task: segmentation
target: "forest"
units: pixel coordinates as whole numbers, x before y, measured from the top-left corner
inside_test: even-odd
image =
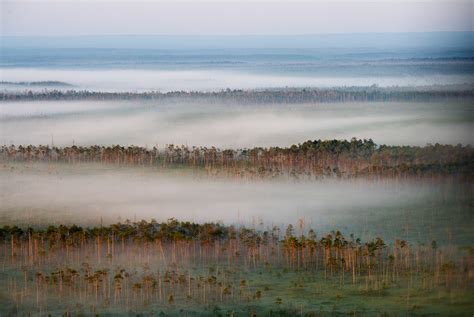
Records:
[[[146,92],[107,92],[99,91],[46,89],[42,91],[36,91],[26,90],[18,92],[14,91],[6,91],[0,92],[0,100],[7,101],[46,100],[139,100],[175,101],[185,102],[185,101],[213,103],[236,104],[287,104],[333,102],[392,102],[396,101],[415,102],[449,100],[470,100],[474,98],[474,90],[470,85],[460,86],[451,86],[406,87],[380,87],[376,86],[364,87],[308,88],[298,88],[251,90],[233,90],[229,89],[211,92],[199,91],[183,91],[161,92],[156,91]]]
[[[30,145],[26,146],[0,146],[0,159],[6,162],[54,162],[75,164],[80,163],[97,163],[130,166],[148,166],[162,168],[188,168],[204,171],[208,175],[216,175],[249,178],[292,176],[298,178],[341,177],[349,178],[358,177],[389,177],[456,176],[472,180],[472,175],[474,160],[474,150],[471,146],[434,144],[422,147],[412,146],[397,146],[377,145],[371,140],[362,140],[353,138],[352,140],[320,140],[308,141],[288,147],[280,147],[241,149],[225,149],[168,145],[163,149],[132,146],[95,146],[85,147],[79,146],[63,147]]]
[[[0,1],[3,10],[0,31],[0,317],[454,317],[474,315],[474,99],[473,0],[309,1],[140,1],[126,0]]]

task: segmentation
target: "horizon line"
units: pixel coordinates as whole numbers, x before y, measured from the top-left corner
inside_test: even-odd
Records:
[[[175,37],[257,37],[261,36],[268,37],[281,37],[304,36],[323,36],[330,35],[328,36],[339,35],[380,35],[425,34],[438,34],[461,33],[470,33],[474,35],[474,30],[455,30],[451,31],[404,31],[400,32],[396,31],[374,32],[334,32],[312,33],[294,33],[272,34],[268,33],[230,34],[180,34],[160,33],[148,34],[144,33],[122,34],[108,34],[104,33],[100,34],[82,34],[60,35],[6,35],[0,34],[0,38],[15,37],[19,38],[24,37],[45,37],[50,38],[73,37],[121,37],[128,36],[132,37],[137,36],[152,36]]]

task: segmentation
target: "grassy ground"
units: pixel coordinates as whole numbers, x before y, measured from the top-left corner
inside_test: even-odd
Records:
[[[384,286],[377,290],[367,289],[362,285],[351,285],[348,280],[343,286],[339,278],[325,278],[323,274],[316,274],[308,272],[287,272],[280,270],[268,270],[260,272],[245,272],[246,284],[243,297],[249,297],[248,302],[244,300],[238,303],[226,302],[211,302],[205,305],[197,303],[196,299],[186,299],[183,294],[174,294],[174,303],[161,303],[157,300],[138,300],[128,305],[114,305],[111,300],[99,300],[98,305],[92,299],[89,306],[75,298],[69,298],[64,295],[60,298],[54,291],[49,294],[49,305],[42,308],[44,313],[59,315],[68,311],[78,315],[98,314],[102,316],[113,315],[138,315],[142,314],[160,316],[250,316],[253,312],[260,316],[424,316],[469,316],[474,308],[473,301],[474,289],[451,289],[444,287],[437,287],[430,289],[423,287],[421,278],[402,280],[396,284]],[[40,314],[35,305],[35,296],[17,296],[17,302],[11,301],[11,295],[2,290],[0,297],[1,316],[13,315]],[[2,273],[2,283],[6,283],[9,277],[20,272]],[[261,296],[256,297],[258,291]]]

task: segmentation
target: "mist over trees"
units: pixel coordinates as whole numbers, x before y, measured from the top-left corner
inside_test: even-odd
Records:
[[[473,194],[474,62],[471,32],[381,33],[376,30],[366,34],[344,34],[252,36],[123,36],[5,37],[0,64],[0,137],[0,314],[4,316],[245,316],[469,316],[474,310],[474,198]],[[437,21],[424,3],[415,10],[394,10],[392,4],[385,6],[391,12],[367,11],[363,5],[353,12],[344,12],[344,4],[326,22],[303,10],[301,15],[322,25],[355,17],[361,24],[392,15],[430,17],[400,26],[417,29]],[[291,32],[291,23],[252,11],[250,18],[266,27],[279,20],[273,32]],[[187,24],[194,35],[199,26],[191,20],[209,17],[188,9],[188,15],[168,16],[184,32]],[[47,21],[44,14],[32,11],[31,19],[15,19],[9,19],[40,28],[34,17]],[[168,19],[156,19],[156,9],[144,14],[165,31]],[[99,16],[116,9],[91,13],[114,34],[113,23]],[[71,16],[55,14],[61,20],[54,30],[68,33],[63,27]],[[131,3],[121,21],[143,8]],[[197,9],[212,12],[217,3],[195,4]],[[215,15],[208,20],[225,28],[226,21]],[[259,29],[238,20],[239,31]],[[441,13],[449,15],[454,4],[445,2]],[[79,19],[78,31],[92,26]],[[130,23],[121,23],[119,27],[134,28]],[[336,23],[346,29],[349,23]],[[280,5],[269,4],[270,11]]]

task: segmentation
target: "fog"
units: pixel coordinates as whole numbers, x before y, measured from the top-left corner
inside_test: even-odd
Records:
[[[434,73],[429,72],[417,74],[409,73],[382,75],[371,70],[352,74],[351,68],[342,68],[342,73],[337,76],[333,74],[341,72],[340,67],[333,67],[329,73],[320,73],[316,70],[308,74],[272,73],[230,70],[157,70],[129,69],[60,69],[38,68],[2,68],[2,80],[9,82],[25,82],[58,81],[73,85],[73,87],[53,87],[57,89],[70,90],[68,89],[99,91],[134,91],[138,92],[154,90],[163,92],[172,91],[212,91],[226,89],[253,89],[295,87],[330,87],[353,86],[370,86],[375,84],[381,87],[404,86],[451,85],[474,84],[474,77],[469,74],[459,73]],[[17,90],[26,90],[23,86],[0,85],[0,89]],[[33,90],[38,90],[46,87],[33,87]],[[296,66],[289,64],[289,68]]]
[[[459,102],[406,103],[359,103],[244,106],[238,105],[212,105],[200,103],[163,103],[148,101],[122,102],[106,102],[39,101],[35,102],[0,102],[0,141],[4,144],[53,144],[58,146],[79,145],[109,145],[113,144],[163,147],[167,144],[207,146],[216,146],[222,148],[236,148],[260,146],[287,146],[311,139],[329,139],[372,138],[377,144],[410,145],[424,145],[428,143],[457,144],[473,144],[472,134],[474,119],[471,104]]]
[[[164,221],[170,218],[200,222],[209,221],[221,221],[227,224],[239,224],[265,226],[295,223],[301,218],[310,226],[319,230],[338,229],[373,235],[380,234],[401,235],[407,226],[416,233],[452,226],[462,220],[466,226],[473,222],[467,207],[460,207],[449,200],[453,190],[446,186],[424,183],[398,182],[391,181],[379,182],[325,180],[316,182],[300,182],[285,180],[252,182],[235,180],[215,179],[194,176],[184,173],[160,172],[154,169],[100,167],[96,165],[71,166],[38,164],[30,165],[15,164],[2,167],[0,171],[0,220],[6,223],[25,222],[31,225],[40,223],[75,222],[82,224],[97,224],[101,219],[105,222],[148,219]],[[446,219],[446,206],[453,208]],[[459,235],[465,228],[459,228]]]

